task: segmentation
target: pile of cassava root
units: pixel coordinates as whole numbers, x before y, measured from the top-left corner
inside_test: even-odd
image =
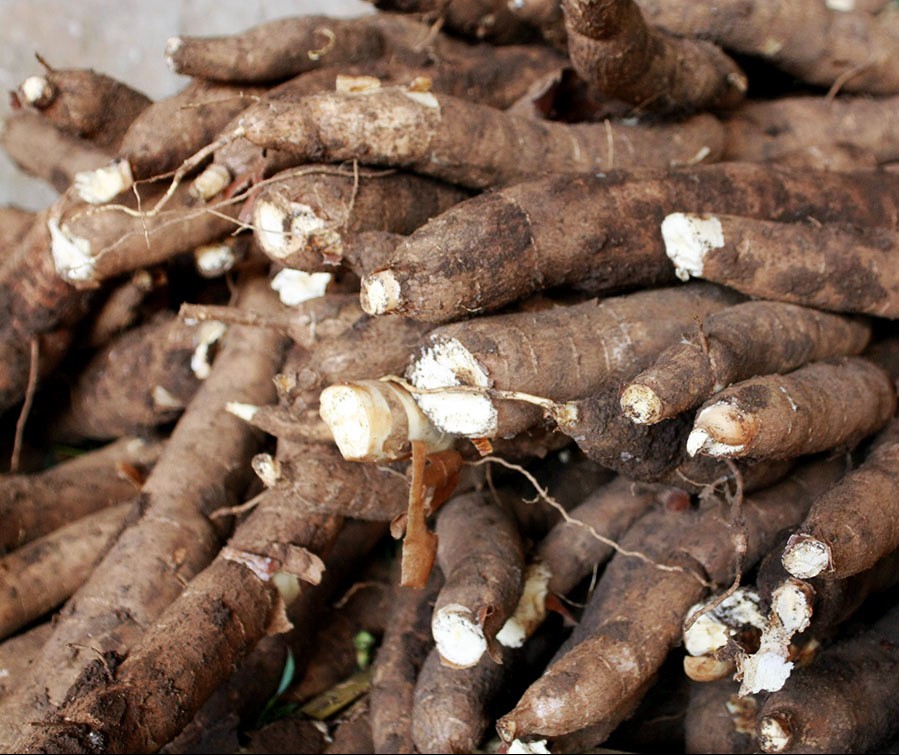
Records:
[[[13,161],[60,192],[43,211],[0,207],[0,453],[0,750],[12,753],[624,752],[885,752],[899,735],[899,234],[899,3],[873,0],[477,0],[379,0],[360,18],[290,17],[227,37],[172,37],[160,54],[186,81],[181,92],[157,101],[108,75],[39,56],[14,93],[0,141]]]

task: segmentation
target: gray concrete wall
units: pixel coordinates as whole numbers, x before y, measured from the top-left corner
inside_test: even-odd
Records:
[[[43,71],[33,55],[38,53],[55,67],[86,67],[113,76],[157,99],[178,90],[187,80],[169,71],[163,56],[166,40],[177,34],[204,35],[235,33],[263,21],[293,15],[323,14],[342,17],[350,17],[373,12],[372,5],[362,0],[157,0],[0,0],[0,86],[6,92],[13,90],[27,77]],[[56,193],[41,182],[23,175],[4,155],[0,155],[0,204],[14,204],[31,209],[41,209],[53,201]],[[3,95],[0,99],[0,118],[9,113],[8,98]]]

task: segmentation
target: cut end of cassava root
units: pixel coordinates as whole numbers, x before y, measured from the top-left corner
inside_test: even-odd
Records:
[[[285,268],[275,275],[271,282],[271,288],[277,292],[282,303],[287,306],[295,307],[310,299],[321,297],[325,294],[328,285],[333,277],[331,273],[311,273],[293,269]]]
[[[164,53],[165,60],[170,69],[177,73],[177,68],[174,61],[174,57],[178,51],[184,44],[183,39],[179,36],[172,36],[166,41]]]
[[[433,637],[441,660],[447,665],[459,668],[468,668],[477,664],[487,649],[487,642],[482,628],[476,618],[468,608],[459,604],[448,604],[435,612],[431,625]]]
[[[24,104],[33,106],[39,108],[46,107],[52,101],[55,96],[55,88],[49,80],[42,76],[29,76],[19,85],[19,93]]]
[[[654,391],[647,386],[638,384],[630,384],[622,393],[620,403],[622,410],[629,419],[638,424],[654,424],[662,418],[662,402]]]
[[[94,275],[95,263],[92,253],[90,240],[66,233],[52,217],[47,223],[51,238],[51,252],[55,267],[60,277],[69,282],[75,284],[91,281]]]
[[[437,341],[425,349],[409,370],[408,377],[411,384],[423,392],[414,394],[418,404],[436,426],[447,433],[469,437],[493,437],[497,431],[498,414],[492,399],[476,390],[452,390],[462,385],[476,389],[489,387],[488,375],[472,353],[457,339],[450,338]]]
[[[549,566],[542,562],[535,562],[528,567],[521,597],[512,616],[507,620],[496,636],[497,641],[504,646],[512,648],[522,647],[524,643],[544,620],[546,615],[546,600],[549,590],[549,584],[552,574]]]
[[[788,573],[799,579],[812,579],[832,568],[831,550],[827,544],[806,534],[796,533],[790,537],[782,555],[782,564]]]
[[[91,204],[104,204],[133,186],[134,181],[131,167],[128,161],[123,159],[117,159],[108,165],[94,170],[76,173],[74,180],[75,189],[80,198],[84,201]]]
[[[758,724],[757,737],[760,749],[766,753],[777,753],[782,752],[788,748],[792,740],[792,728],[789,722],[779,715],[772,715],[761,718]]]
[[[364,380],[351,383],[333,385],[324,389],[320,396],[320,415],[330,429],[338,448],[345,459],[352,461],[389,461],[408,456],[412,441],[424,441],[430,452],[449,449],[455,439],[436,428],[422,411],[409,392],[395,383],[375,380]]]
[[[710,250],[722,247],[724,243],[721,222],[713,216],[698,215],[681,213],[671,213],[662,221],[661,231],[667,254],[675,266],[675,274],[680,280],[687,281],[691,276],[702,277],[705,254]]]
[[[747,415],[731,402],[721,401],[710,405],[701,410],[696,418],[693,429],[687,438],[687,451],[692,457],[699,453],[711,456],[722,457],[738,456],[758,431],[752,417]]]
[[[692,607],[687,615],[688,628],[684,632],[684,649],[692,656],[701,656],[711,654],[725,646],[730,638],[747,626],[763,629],[765,625],[765,617],[760,609],[760,597],[753,588],[741,587],[714,608],[703,613],[690,624],[691,618],[705,607],[707,603],[701,603]]]
[[[382,270],[366,276],[361,280],[360,303],[363,310],[370,315],[383,315],[397,310],[400,306],[402,301],[400,284],[391,270]]]
[[[274,196],[257,200],[254,209],[254,225],[258,241],[267,255],[275,259],[285,259],[293,254],[301,252],[309,246],[313,239],[317,247],[340,247],[341,240],[339,232],[328,228],[325,220],[317,215],[312,207],[303,203],[290,201],[278,196]]]

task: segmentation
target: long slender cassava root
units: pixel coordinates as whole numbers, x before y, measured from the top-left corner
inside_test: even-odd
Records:
[[[893,608],[896,578],[896,414],[899,340],[892,338],[899,187],[895,123],[898,8],[881,0],[722,0],[716,4],[615,0],[379,0],[361,17],[291,16],[225,36],[174,36],[162,53],[186,82],[158,100],[91,70],[51,68],[22,81],[0,142],[13,162],[60,192],[46,208],[0,207],[0,635],[0,750],[15,752],[492,752],[873,750],[896,733],[863,716],[890,708],[876,697],[893,689],[892,633],[872,626]],[[844,651],[842,643],[866,629],[875,642]]]

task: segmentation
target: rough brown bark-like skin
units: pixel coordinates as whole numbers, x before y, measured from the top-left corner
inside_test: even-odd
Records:
[[[889,422],[896,409],[896,389],[892,379],[883,369],[864,357],[843,357],[812,362],[786,375],[767,375],[741,381],[718,393],[698,410],[697,418],[705,407],[719,402],[735,407],[747,420],[739,424],[747,430],[742,441],[725,441],[742,447],[725,455],[759,458],[792,458],[834,448],[852,448],[865,438],[877,432]]]
[[[59,192],[63,192],[71,186],[76,173],[102,167],[110,161],[112,152],[108,149],[100,148],[88,141],[71,135],[59,130],[39,114],[24,109],[11,112],[4,120],[0,140],[5,152],[21,170],[48,183]]]
[[[684,722],[685,751],[691,753],[742,753],[747,755],[756,751],[754,732],[755,714],[759,703],[755,696],[749,695],[740,698],[737,693],[741,684],[730,679],[709,682],[690,682],[690,694]]]
[[[531,26],[518,20],[513,10],[505,0],[371,0],[378,10],[422,15],[432,22],[439,20],[446,24],[447,28],[470,39],[485,40],[497,45],[531,41],[536,37],[535,32]]]
[[[52,624],[49,620],[38,624],[3,641],[0,645],[0,667],[6,672],[0,680],[0,703],[14,689],[27,674],[29,668],[39,656],[42,647],[52,630]]]
[[[870,568],[881,558],[899,547],[899,503],[893,493],[899,480],[899,421],[894,419],[879,434],[863,462],[832,488],[817,499],[803,522],[797,529],[798,537],[814,539],[826,545],[830,552],[831,567],[820,576],[829,579],[843,579]]]
[[[46,101],[39,101],[32,106],[27,104],[21,93],[21,88],[15,96],[23,106],[32,107],[61,131],[90,141],[100,147],[115,147],[135,117],[152,103],[151,99],[142,93],[119,81],[90,69],[49,69],[42,75],[52,90]]]
[[[721,283],[755,297],[785,301],[832,311],[863,313],[892,318],[899,316],[899,278],[891,262],[899,251],[899,235],[894,230],[859,227],[846,224],[827,224],[770,222],[731,215],[711,214],[720,222],[724,244],[708,250],[703,257],[701,278]]]
[[[558,402],[582,398],[597,391],[610,380],[633,374],[694,326],[694,322],[738,301],[730,291],[722,287],[689,288],[677,286],[538,310],[481,317],[442,326],[430,331],[419,352],[451,340],[459,342],[473,357],[486,374],[488,388],[521,392]],[[492,399],[499,412],[495,436],[508,437],[539,421],[541,409],[524,403]],[[461,371],[456,377],[463,386],[476,384]],[[406,373],[415,381],[415,361]],[[572,369],[559,369],[559,365],[571,365]]]
[[[195,347],[194,338],[196,330],[183,322],[173,313],[165,312],[146,323],[121,334],[91,358],[72,386],[70,404],[51,430],[54,437],[69,441],[86,438],[105,439],[146,433],[176,419],[188,404],[201,382],[191,368],[191,357]],[[172,399],[160,404],[153,393],[162,387]]]
[[[416,752],[412,737],[413,713],[413,698],[419,673],[434,643],[430,629],[430,622],[434,600],[442,584],[443,578],[439,569],[432,569],[428,584],[421,590],[399,586],[399,574],[394,575],[393,599],[383,637],[372,666],[372,686],[370,694],[372,734],[375,753],[411,753]]]
[[[780,221],[808,218],[893,228],[899,215],[899,176],[873,172],[843,173],[782,170],[772,165],[731,163],[671,171],[667,174],[552,177],[530,181],[468,199],[421,227],[399,246],[386,267],[399,283],[401,301],[395,312],[439,323],[498,308],[537,291],[568,283],[595,294],[631,287],[655,287],[675,280],[658,226],[671,211],[727,212]],[[564,222],[560,222],[560,208],[564,208]]]
[[[370,702],[368,697],[364,697],[338,716],[330,741],[326,745],[323,752],[344,755],[367,755],[373,752],[373,742],[370,713]]]
[[[364,520],[388,522],[405,511],[408,503],[409,483],[401,470],[373,464],[345,461],[334,444],[284,444],[279,445],[278,459],[282,478],[271,488],[294,500],[297,505],[310,512],[326,512]]]
[[[657,563],[681,567],[682,571],[664,571],[638,558],[617,553],[609,563],[566,652],[559,653],[543,675],[525,693],[515,708],[498,721],[498,730],[505,740],[532,735],[557,736],[600,723],[610,732],[632,711],[632,694],[656,673],[670,651],[680,639],[685,612],[708,591],[697,577],[725,586],[733,581],[736,559],[728,513],[722,507],[671,512],[657,509],[643,516],[620,542],[623,548],[640,551]],[[843,469],[840,462],[812,463],[786,481],[744,499],[742,508],[748,545],[742,568],[747,569],[769,550],[779,531],[800,521],[815,494],[834,482]]]
[[[341,19],[320,15],[306,15],[279,19],[263,23],[233,35],[221,36],[180,36],[169,40],[165,56],[174,73],[208,79],[232,82],[269,82],[287,78],[332,63],[355,63],[381,54],[383,47],[382,34],[367,18]]]
[[[808,362],[836,356],[860,353],[870,340],[870,322],[860,318],[850,318],[792,304],[769,301],[748,301],[709,315],[699,326],[696,336],[672,346],[662,352],[651,366],[633,378],[625,387],[639,385],[649,389],[661,402],[661,413],[651,421],[668,418],[699,405],[719,390],[735,382],[758,375],[789,372]]]
[[[569,57],[579,75],[609,97],[622,100],[652,111],[675,112],[734,107],[743,100],[748,84],[746,77],[735,62],[717,46],[705,40],[676,37],[647,24],[637,2],[630,0],[562,0],[561,5],[564,12]]]
[[[4,357],[0,362],[0,412],[14,405],[23,398],[28,379],[30,342],[37,338],[41,356],[39,374],[46,375],[58,362],[68,347],[70,328],[87,310],[90,298],[89,293],[78,291],[58,276],[50,250],[50,235],[46,223],[48,211],[40,211],[28,232],[16,245],[0,269],[0,353]]]
[[[558,595],[566,595],[585,577],[608,560],[614,553],[612,546],[596,538],[585,525],[592,527],[604,537],[617,542],[627,530],[657,499],[657,491],[620,476],[599,488],[567,513],[575,522],[563,521],[554,527],[537,546],[536,556],[549,567],[551,574],[549,589]]]
[[[508,648],[501,648],[503,663],[498,663],[486,656],[475,666],[463,669],[448,668],[442,665],[437,649],[433,648],[424,662],[415,685],[412,715],[412,734],[417,753],[471,753],[478,749],[491,723],[490,706],[510,672],[509,666],[514,665],[516,652]]]
[[[25,545],[0,559],[0,637],[5,637],[63,603],[85,580],[114,535],[118,533],[132,505],[126,502],[95,511]]]
[[[69,727],[50,726],[22,739],[22,752],[81,752],[100,740],[104,752],[155,752],[182,729],[205,701],[274,624],[283,605],[271,575],[285,566],[276,555],[278,546],[306,549],[319,557],[325,554],[339,531],[341,522],[337,517],[307,517],[276,496],[261,502],[247,520],[241,524],[215,561],[189,583],[177,600],[153,623],[115,672],[115,679],[75,690],[59,713],[70,720],[91,723]],[[236,551],[239,556],[266,556],[274,560],[261,575],[230,554]]]
[[[178,168],[182,162],[212,141],[216,136],[236,115],[258,99],[266,90],[261,87],[235,86],[196,79],[191,81],[178,92],[149,106],[133,121],[119,143],[115,156],[128,160],[135,179],[151,178]]]
[[[296,373],[297,387],[307,391],[318,391],[337,382],[384,377],[388,375],[401,375],[407,366],[415,350],[432,326],[400,317],[372,317],[364,314],[353,326],[337,337],[321,343],[302,359]]]
[[[899,693],[899,610],[894,608],[867,630],[824,649],[807,665],[794,670],[782,689],[767,696],[759,711],[759,721],[774,719],[782,723],[792,735],[787,747],[779,750],[769,749],[757,729],[762,752],[778,751],[786,753],[873,752],[887,744],[899,729]]]
[[[62,270],[55,275],[61,284],[63,274],[76,286],[86,289],[96,288],[106,279],[168,260],[179,253],[191,251],[198,246],[218,240],[237,227],[235,218],[240,208],[232,204],[213,206],[214,212],[194,200],[189,193],[189,185],[182,183],[157,214],[150,213],[169,187],[169,182],[164,180],[161,184],[142,185],[140,206],[131,194],[121,196],[121,203],[134,211],[129,214],[113,206],[95,206],[76,201],[61,201],[52,207],[52,217],[67,237],[87,244],[92,268],[87,272]]]
[[[125,501],[139,493],[140,481],[122,473],[122,469],[132,468],[143,474],[155,463],[164,446],[156,440],[124,437],[96,449],[59,463],[39,473],[0,476],[0,521],[4,522],[0,534],[0,553],[13,550],[64,525],[101,508]]]
[[[254,223],[254,233],[262,251],[276,262],[292,268],[308,271],[323,268],[322,263],[331,261],[331,269],[344,258],[345,239],[361,232],[386,232],[405,235],[412,232],[430,219],[470,196],[468,192],[440,181],[411,173],[375,171],[363,168],[355,172],[350,165],[340,169],[327,165],[308,165],[299,170],[288,170],[272,177],[272,182],[260,189],[253,199],[257,209],[262,202],[281,213],[284,223],[279,227],[267,227],[264,218],[257,214]],[[292,228],[292,223],[299,215],[304,230]],[[383,259],[366,266],[370,269]]]
[[[236,400],[259,404],[274,400],[272,378],[281,361],[281,336],[234,326],[227,335],[211,373],[176,426],[160,459],[142,487],[142,517],[123,532],[87,581],[66,606],[58,618],[53,635],[29,680],[0,712],[3,725],[12,720],[20,736],[35,729],[24,723],[54,712],[84,669],[106,653],[113,657],[127,651],[182,590],[186,580],[210,563],[220,543],[218,533],[208,516],[214,509],[235,504],[251,480],[250,458],[258,449],[259,433],[223,409],[226,402]],[[262,310],[278,304],[265,281],[257,278],[248,282],[241,292],[241,306]]]
[[[337,162],[356,159],[365,164],[404,168],[462,186],[479,189],[531,179],[537,175],[646,167],[664,168],[701,161],[714,162],[723,147],[723,129],[715,117],[702,113],[679,123],[595,123],[571,124],[515,116],[490,106],[439,93],[426,93],[423,98],[398,87],[387,87],[364,94],[313,94],[299,102],[264,102],[250,108],[243,119],[247,139],[261,146],[292,152],[308,162]]]
[[[893,119],[885,116],[884,112],[894,112],[899,99],[895,97],[876,98],[860,97],[831,98],[794,96],[779,98],[773,101],[750,101],[724,119],[727,137],[724,159],[773,162],[811,147],[826,149],[838,145],[872,153],[878,163],[899,159],[899,131]]]
[[[729,50],[765,58],[787,72],[807,82],[829,87],[841,79],[841,91],[887,95],[899,92],[899,39],[890,31],[891,21],[888,13],[879,18],[863,10],[843,11],[828,8],[815,0],[800,0],[786,4],[773,2],[729,0],[711,5],[704,3],[638,0],[646,21],[679,35],[710,39]]]
[[[487,642],[488,654],[498,661],[496,635],[517,606],[523,588],[524,570],[524,548],[515,521],[503,508],[479,492],[456,495],[440,508],[435,529],[438,539],[437,561],[445,580],[434,605],[435,616],[446,606],[454,604],[468,608],[472,618],[479,623]]]

